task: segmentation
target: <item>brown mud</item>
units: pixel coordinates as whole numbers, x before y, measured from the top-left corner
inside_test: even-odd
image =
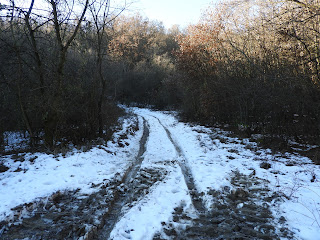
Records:
[[[58,192],[47,198],[36,202],[17,207],[12,222],[0,222],[0,239],[6,240],[21,239],[39,240],[44,239],[76,239],[80,240],[103,239],[108,239],[116,223],[140,200],[148,194],[154,186],[165,178],[167,171],[164,167],[151,168],[141,168],[149,134],[149,127],[147,121],[143,118],[143,135],[140,141],[139,151],[133,163],[122,176],[116,175],[113,179],[94,186],[98,190],[90,195],[80,194],[79,190],[74,191]],[[293,233],[289,231],[284,217],[275,218],[270,208],[275,209],[282,200],[282,196],[268,189],[266,181],[256,177],[254,173],[248,175],[244,175],[236,171],[231,174],[231,188],[226,186],[218,190],[212,188],[208,193],[212,201],[210,206],[205,206],[203,197],[204,193],[198,192],[187,159],[178,143],[167,128],[157,119],[167,134],[168,138],[175,148],[179,159],[173,163],[178,164],[181,169],[195,210],[195,214],[188,211],[182,205],[174,209],[170,221],[162,223],[162,230],[154,235],[154,240],[171,239],[230,239],[234,240],[251,239],[294,239]]]

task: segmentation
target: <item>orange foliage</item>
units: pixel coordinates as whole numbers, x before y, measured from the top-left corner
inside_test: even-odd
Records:
[[[113,27],[113,37],[109,44],[109,53],[113,58],[118,59],[125,59],[129,62],[136,63],[142,60],[151,51],[156,38],[161,30],[161,26],[149,21],[148,19],[144,19],[141,15],[137,15],[132,17],[120,17],[115,20]]]
[[[189,74],[194,77],[196,76],[201,77],[210,75],[214,72],[216,64],[219,51],[219,36],[223,28],[222,20],[220,14],[215,15],[210,12],[206,12],[205,17],[206,19],[199,23],[195,25],[190,25],[187,29],[187,34],[180,34],[176,39],[179,45],[179,49],[176,53],[177,58],[180,69],[184,70]]]

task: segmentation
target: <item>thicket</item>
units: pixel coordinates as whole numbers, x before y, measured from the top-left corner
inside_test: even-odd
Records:
[[[114,76],[112,83],[113,94],[111,93],[114,98],[125,103],[137,103],[147,105],[153,105],[159,107],[165,107],[169,105],[178,107],[177,95],[174,89],[166,84],[170,76],[176,75],[175,59],[173,53],[178,49],[178,45],[175,39],[180,32],[179,28],[175,26],[168,30],[163,27],[162,23],[151,21],[139,15],[135,16],[122,16],[116,19],[113,25],[113,37],[109,45],[109,54],[115,63],[117,72]]]
[[[3,133],[7,131],[21,131],[30,136],[30,146],[45,146],[49,149],[53,149],[62,144],[70,142],[77,144],[82,144],[89,140],[108,136],[110,127],[117,119],[121,111],[116,105],[117,102],[128,103],[133,102],[148,105],[155,105],[163,107],[169,104],[176,105],[175,92],[171,89],[163,89],[163,82],[169,75],[173,75],[175,69],[172,51],[178,48],[175,38],[180,31],[175,27],[168,31],[163,27],[162,23],[151,21],[139,15],[131,16],[121,15],[127,6],[118,7],[112,6],[109,0],[87,0],[78,2],[50,0],[39,9],[35,4],[35,0],[28,2],[29,6],[18,4],[15,0],[10,0],[10,5],[1,5],[0,32],[0,95],[1,99],[0,114],[0,146],[4,144],[3,139]]]
[[[271,0],[265,1],[242,1],[230,0],[223,1],[207,10],[199,23],[188,27],[186,33],[180,35],[178,39],[179,47],[177,54],[177,64],[181,77],[176,78],[182,88],[183,93],[182,108],[189,118],[196,119],[210,123],[226,123],[241,127],[249,134],[254,133],[266,133],[281,136],[290,136],[299,139],[305,137],[319,139],[320,133],[320,10],[319,0],[307,1],[288,0],[284,1]]]
[[[114,97],[120,101],[150,104],[162,108],[173,107],[180,110],[187,119],[212,124],[228,124],[243,131],[249,136],[254,133],[259,133],[286,138],[293,137],[297,140],[319,140],[320,130],[320,17],[319,1],[288,1],[273,0],[263,1],[251,0],[247,1],[227,0],[213,5],[204,12],[201,20],[182,31],[175,27],[166,32],[160,24],[138,17],[118,19],[113,28],[115,34],[109,45],[109,52],[112,59],[122,66],[113,83]]]
[[[176,26],[166,30],[161,23],[149,20],[139,15],[132,16],[120,15],[124,8],[115,8],[115,12],[111,11],[109,0],[100,1],[86,0],[76,8],[69,4],[74,1],[47,1],[47,8],[38,10],[31,5],[25,8],[15,5],[15,1],[11,0],[11,5],[1,7],[0,30],[0,132],[15,130],[28,131],[33,144],[41,140],[50,148],[62,141],[81,142],[107,134],[111,123],[118,115],[114,102],[131,103],[178,109],[189,119],[211,124],[219,123],[241,128],[249,135],[253,133],[263,133],[279,136],[290,136],[300,140],[304,137],[319,140],[320,125],[320,1],[294,0],[243,1],[233,0],[221,1],[207,9],[199,22],[182,31]],[[0,145],[3,140],[0,133]]]
[[[109,0],[97,1],[81,1],[78,5],[73,1],[61,1],[51,0],[40,6],[36,6],[34,0],[28,2],[28,6],[16,4],[15,0],[11,0],[9,5],[1,5],[0,32],[0,95],[1,99],[0,114],[0,135],[3,141],[3,131],[25,131],[30,138],[32,146],[41,145],[51,149],[64,142],[83,143],[87,140],[108,135],[110,126],[116,121],[120,111],[113,102],[108,99],[106,92],[111,66],[110,61],[106,55],[109,39],[107,30],[111,28],[112,20],[123,11],[125,7],[112,11]]]

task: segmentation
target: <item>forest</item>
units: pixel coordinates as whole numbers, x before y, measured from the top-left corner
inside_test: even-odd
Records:
[[[234,130],[240,130],[248,136],[257,133],[279,138],[313,143],[319,140],[320,132],[320,4],[318,0],[228,0],[213,4],[204,11],[200,20],[184,29],[174,26],[167,30],[161,22],[150,20],[138,14],[126,14],[127,6],[114,7],[109,0],[84,0],[79,2],[64,0],[47,0],[40,10],[32,0],[27,7],[19,1],[11,0],[0,5],[0,148],[5,147],[4,133],[8,131],[21,131],[30,137],[30,146],[36,149],[40,147],[51,150],[67,143],[81,144],[97,138],[107,138],[110,134],[110,128],[122,113],[117,103],[132,104],[179,111],[184,119],[209,125],[227,126]]]

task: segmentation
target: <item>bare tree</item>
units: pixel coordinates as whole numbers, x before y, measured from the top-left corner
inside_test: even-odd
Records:
[[[66,28],[70,26],[72,19],[69,17],[75,14],[74,6],[69,7],[69,1],[51,0],[47,2],[50,4],[52,12],[51,13],[53,17],[53,23],[58,50],[58,54],[57,63],[54,80],[54,84],[53,93],[51,101],[49,101],[50,105],[45,118],[45,129],[46,141],[49,146],[53,146],[55,144],[56,136],[58,132],[59,124],[62,118],[63,109],[61,109],[62,103],[62,87],[64,72],[64,68],[69,47],[74,40],[78,32],[85,17],[86,12],[89,6],[90,2],[89,0],[86,0],[83,7],[79,18],[78,16],[73,29],[66,34],[67,30]],[[62,9],[66,7],[69,11],[63,14]],[[69,25],[65,24],[69,21]]]
[[[0,40],[5,44],[5,47],[9,48],[14,54],[12,61],[12,65],[16,65],[15,69],[10,68],[10,79],[1,69],[1,75],[2,79],[1,83],[6,85],[14,94],[17,100],[17,101],[24,125],[30,136],[31,143],[33,143],[34,132],[31,121],[25,101],[23,93],[24,83],[24,74],[23,67],[25,64],[22,54],[23,52],[23,39],[21,39],[21,35],[19,32],[21,29],[22,24],[19,18],[23,12],[16,5],[14,0],[10,0],[10,5],[5,7],[5,9],[8,9],[10,14],[6,16],[9,18],[7,27],[4,32],[8,33],[7,37],[5,34]]]
[[[119,9],[115,13],[110,10],[111,5],[110,0],[103,0],[99,1],[93,3],[89,8],[91,13],[92,19],[95,29],[94,39],[95,43],[96,62],[97,68],[97,78],[101,88],[99,96],[98,105],[98,115],[99,135],[101,136],[103,133],[103,119],[102,108],[104,103],[106,90],[107,90],[107,80],[104,74],[104,64],[106,60],[108,43],[108,39],[111,39],[107,32],[108,25],[112,22],[125,10],[127,6],[126,4]]]

